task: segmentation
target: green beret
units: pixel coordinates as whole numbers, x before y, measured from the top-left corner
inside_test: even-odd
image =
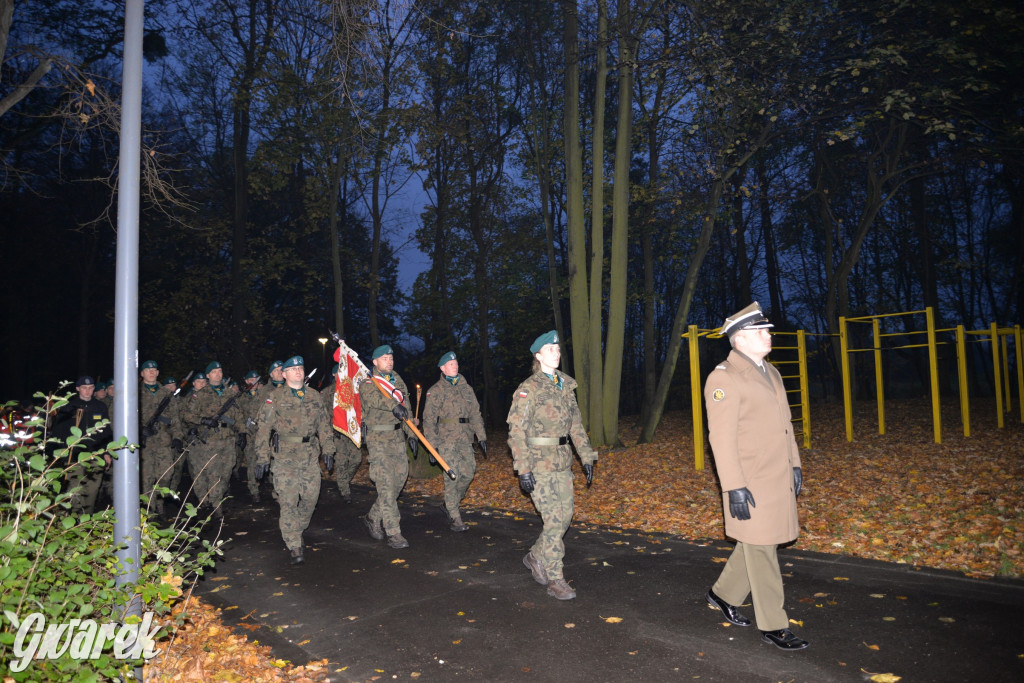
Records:
[[[158,369],[158,365],[156,361],[152,360],[147,360],[140,366],[140,370],[145,370],[151,368]]]
[[[268,371],[268,375],[272,373],[276,369],[280,369],[283,365],[283,361],[279,360],[274,360],[270,365]]]
[[[205,373],[208,374],[213,370],[216,369],[222,369],[222,365],[217,361],[212,361],[206,366]]]
[[[450,351],[441,356],[438,362],[438,367],[445,365],[448,361],[456,360],[456,354]]]
[[[388,345],[382,345],[373,350],[372,357],[373,361],[383,355],[389,354],[393,355],[393,349]]]
[[[193,376],[193,382],[200,380],[208,381],[208,377],[204,372],[200,371],[201,372],[196,372]]]
[[[299,355],[295,355],[287,359],[283,364],[282,368],[287,369],[293,367],[304,366],[304,361],[303,357]]]
[[[247,380],[251,379],[256,378],[259,376],[257,372],[255,370],[251,370],[245,374],[244,379]]]
[[[172,376],[168,376],[163,380],[162,384],[165,385],[172,384],[172,383],[176,384],[177,380]]]
[[[339,370],[339,364],[335,363],[332,368],[331,372],[332,376],[337,374]]]
[[[548,344],[557,344],[559,340],[556,330],[552,330],[539,336],[536,339],[530,347],[531,353],[536,353],[540,351],[541,347]]]

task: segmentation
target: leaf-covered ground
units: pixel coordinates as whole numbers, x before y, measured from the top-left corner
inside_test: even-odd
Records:
[[[955,570],[977,577],[1024,576],[1024,430],[1017,411],[1006,415],[1006,428],[996,428],[994,402],[972,402],[972,435],[963,437],[958,405],[943,406],[943,444],[934,444],[929,401],[894,401],[887,404],[887,435],[878,435],[873,402],[861,406],[855,420],[855,441],[847,443],[841,406],[825,404],[812,408],[812,449],[801,451],[805,486],[798,503],[802,529],[796,548]],[[722,502],[708,449],[706,469],[695,471],[692,423],[688,412],[667,413],[653,443],[636,446],[638,435],[634,419],[624,418],[619,429],[625,449],[601,450],[594,485],[588,490],[576,463],[576,521],[676,534],[692,539],[723,538]],[[519,491],[502,434],[494,433],[489,442],[490,458],[478,461],[478,470],[465,505],[534,513],[530,500]],[[442,484],[440,477],[427,480],[410,479],[406,491],[440,497]],[[355,481],[369,484],[363,465]]]

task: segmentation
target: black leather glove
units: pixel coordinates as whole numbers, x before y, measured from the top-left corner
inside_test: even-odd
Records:
[[[183,441],[179,438],[173,438],[171,441],[171,445],[172,449],[179,453],[184,449]]]
[[[524,493],[528,494],[534,491],[536,483],[535,477],[532,472],[526,472],[518,475],[520,487]]]
[[[361,432],[361,444],[367,444],[367,432],[368,432],[366,424],[362,423],[360,426]]]
[[[393,415],[399,420],[404,421],[409,418],[409,411],[403,404],[399,403],[392,410]]]
[[[148,438],[155,436],[157,432],[156,428],[148,425],[145,425],[142,430],[143,436]]]
[[[795,496],[799,496],[802,489],[802,467],[793,467],[794,485]]]
[[[418,457],[419,445],[419,440],[415,437],[410,437],[406,440],[412,453],[413,460]],[[433,456],[430,457],[433,459]]]
[[[594,464],[583,464],[582,468],[586,478],[586,482],[588,487],[592,484],[594,475]]]
[[[324,454],[323,458],[325,467],[328,472],[332,471],[334,466],[334,454]]]
[[[484,458],[485,460],[487,457],[487,444],[486,440],[482,440],[478,442]]]
[[[205,426],[211,428],[215,428],[217,425],[217,421],[213,418],[209,417],[201,418],[200,423]]]
[[[247,433],[239,433],[236,438],[237,447],[241,450],[245,449],[247,445]]]
[[[734,518],[741,520],[748,520],[751,519],[748,501],[750,506],[756,507],[756,504],[749,490],[745,487],[728,491],[730,515]]]
[[[269,469],[269,463],[265,463],[263,464],[256,464],[254,467],[254,476],[257,481],[262,479],[267,473]]]

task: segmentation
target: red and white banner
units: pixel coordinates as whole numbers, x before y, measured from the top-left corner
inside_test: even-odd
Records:
[[[360,382],[369,378],[371,374],[355,352],[342,341],[334,356],[340,367],[336,376],[332,418],[333,429],[348,436],[357,447],[361,447],[361,406],[358,390]]]

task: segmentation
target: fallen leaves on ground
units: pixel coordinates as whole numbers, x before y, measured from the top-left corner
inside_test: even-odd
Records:
[[[299,665],[271,657],[271,646],[263,646],[249,640],[247,635],[235,633],[221,622],[219,611],[196,597],[192,596],[177,605],[173,611],[174,615],[186,612],[185,623],[168,638],[157,645],[164,651],[144,665],[144,680],[149,681],[184,683],[214,681],[264,683],[324,683],[328,681],[327,660]]]
[[[1024,576],[1024,429],[1010,412],[1004,429],[996,428],[994,401],[972,400],[972,437],[962,437],[958,403],[943,403],[943,444],[934,444],[929,400],[905,400],[886,403],[888,434],[878,435],[873,402],[862,402],[855,416],[855,442],[846,442],[842,405],[818,403],[812,407],[812,450],[801,449],[804,485],[799,504],[802,533],[794,548],[960,571],[975,577]],[[576,521],[673,534],[695,540],[723,538],[722,498],[708,448],[706,469],[695,471],[692,425],[688,411],[666,414],[653,442],[639,445],[635,417],[620,421],[620,438],[628,447],[601,450],[593,486],[588,489],[576,462]],[[477,460],[478,470],[464,503],[468,507],[503,510],[527,519],[536,515],[529,497],[520,493],[502,433],[489,438],[489,458]],[[424,480],[410,479],[405,491],[440,498],[443,490],[440,476]],[[369,485],[365,463],[355,481]]]

